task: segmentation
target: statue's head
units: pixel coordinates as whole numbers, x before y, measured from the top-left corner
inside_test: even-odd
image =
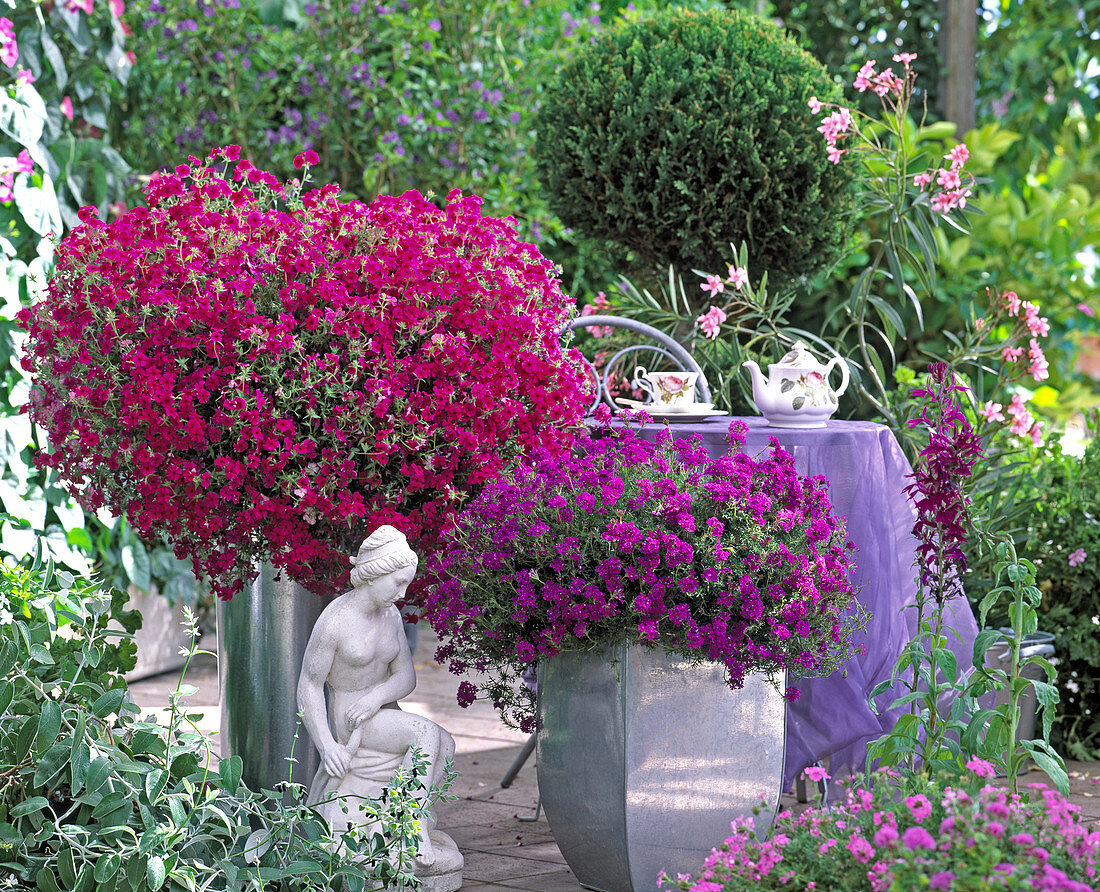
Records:
[[[406,537],[401,531],[390,525],[383,525],[373,532],[362,544],[356,556],[352,557],[351,583],[354,588],[376,579],[388,575],[406,567],[418,565],[418,558],[409,545]]]

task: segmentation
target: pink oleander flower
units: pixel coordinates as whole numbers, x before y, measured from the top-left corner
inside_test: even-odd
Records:
[[[731,285],[737,290],[742,289],[748,282],[748,274],[745,268],[736,266],[731,264],[728,269],[726,283]]]
[[[1001,411],[1003,407],[1001,403],[989,400],[978,410],[980,415],[988,422],[1005,422],[1005,414]]]
[[[922,191],[931,182],[933,174],[929,170],[921,173],[916,174],[913,179],[914,184]]]
[[[875,63],[871,60],[867,60],[861,67],[858,72],[854,82],[855,89],[860,92],[864,92],[873,87],[873,79],[875,75]]]
[[[1068,555],[1068,563],[1070,567],[1074,567],[1078,566],[1084,562],[1087,556],[1086,552],[1083,548],[1079,548]]]
[[[720,276],[707,274],[706,278],[706,282],[700,284],[700,288],[705,291],[709,292],[712,298],[721,292],[725,290],[725,284]]]
[[[1076,309],[1089,318],[1095,318],[1097,312],[1088,304],[1083,302],[1076,305]]]
[[[5,17],[0,17],[0,60],[6,67],[14,67],[18,61],[19,53],[13,21]]]
[[[1049,322],[1047,317],[1039,317],[1039,308],[1035,304],[1028,302],[1023,302],[1022,307],[1024,311],[1025,324],[1031,334],[1034,335],[1044,337],[1049,334]]]
[[[713,339],[717,337],[720,331],[722,323],[727,320],[727,315],[721,308],[712,306],[708,312],[698,317],[697,324],[701,330],[708,339]]]
[[[811,111],[815,115],[819,113],[823,105],[817,98],[815,95],[808,100],[808,105]]]
[[[950,190],[959,189],[961,182],[958,172],[954,169],[941,168],[936,171],[937,184],[942,188],[946,190]]]
[[[954,147],[944,156],[944,160],[949,161],[952,169],[957,169],[963,166],[970,157],[969,151],[965,143],[960,143]]]
[[[1016,347],[1006,346],[1001,350],[1003,361],[1010,363],[1016,362],[1022,357],[1024,350],[1022,347]]]
[[[847,151],[837,148],[835,145],[827,146],[826,152],[828,160],[834,164],[839,164],[840,160]]]
[[[1044,352],[1036,339],[1032,338],[1029,343],[1028,352],[1029,361],[1028,372],[1037,382],[1044,380],[1049,377],[1048,364]]]

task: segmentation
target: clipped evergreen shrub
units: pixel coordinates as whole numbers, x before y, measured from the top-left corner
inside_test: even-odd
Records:
[[[669,10],[645,19],[627,19],[577,48],[546,93],[537,121],[536,162],[551,208],[570,226],[591,237],[610,241],[634,251],[643,264],[722,271],[729,259],[731,243],[747,242],[752,276],[767,271],[773,284],[815,271],[834,257],[848,233],[849,172],[830,162],[807,100],[837,101],[841,94],[822,66],[771,22],[734,10]]]

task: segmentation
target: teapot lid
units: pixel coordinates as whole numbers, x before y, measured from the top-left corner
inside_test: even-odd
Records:
[[[774,365],[795,369],[817,371],[822,370],[824,366],[802,341],[798,340],[794,342],[790,350],[779,360]]]

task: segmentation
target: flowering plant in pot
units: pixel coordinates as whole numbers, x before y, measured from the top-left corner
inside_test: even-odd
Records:
[[[773,439],[770,453],[756,457],[735,450],[744,440],[744,423],[735,420],[728,431],[734,454],[714,460],[698,442],[671,438],[667,431],[648,441],[629,426],[611,426],[606,408],[600,407],[601,427],[583,433],[571,458],[536,450],[488,485],[456,516],[456,525],[434,562],[438,582],[427,597],[428,614],[442,642],[437,656],[459,675],[472,668],[488,673],[485,689],[506,720],[533,729],[531,695],[515,681],[540,660],[568,650],[589,651],[620,643],[659,645],[690,660],[713,660],[724,665],[729,686],[738,689],[749,672],[828,675],[852,655],[851,636],[862,619],[849,578],[851,548],[840,520],[831,516],[824,479],[799,477],[792,457]],[[459,687],[459,702],[471,703],[477,690],[468,680]],[[793,684],[784,691],[791,700],[800,694]]]
[[[30,416],[47,430],[54,450],[38,460],[59,472],[86,508],[124,512],[144,537],[167,536],[224,599],[241,590],[258,561],[268,560],[310,589],[331,593],[347,583],[349,553],[382,522],[398,526],[426,552],[461,502],[519,453],[535,447],[559,454],[570,447],[565,435],[586,406],[581,368],[561,346],[560,331],[574,309],[560,289],[550,262],[518,239],[510,222],[480,216],[480,198],[450,193],[442,209],[415,192],[371,202],[341,201],[334,185],[304,192],[302,180],[281,181],[227,147],[153,178],[145,192],[149,202],[104,225],[85,207],[80,224],[62,242],[46,298],[19,318],[29,333],[24,364],[36,376]],[[309,150],[295,160],[305,176],[317,156]]]

